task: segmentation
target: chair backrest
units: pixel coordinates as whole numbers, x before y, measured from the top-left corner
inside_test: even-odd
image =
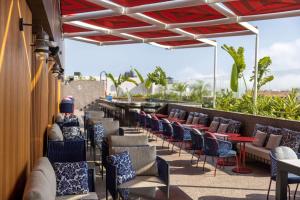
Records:
[[[151,128],[151,124],[152,120],[151,121],[152,118],[150,114],[147,114],[145,118],[146,126],[147,128]]]
[[[284,146],[280,146],[278,147],[277,147],[273,150],[270,152],[271,164],[271,177],[276,177],[277,173],[277,164],[278,160],[287,159],[298,159],[297,155],[291,148]]]
[[[204,149],[203,151],[205,155],[212,156],[218,156],[219,154],[219,145],[217,139],[209,137],[205,134],[204,137]]]
[[[194,112],[190,112],[187,118],[186,123],[187,124],[191,124],[193,120],[194,114]]]
[[[163,134],[166,136],[172,136],[173,134],[173,128],[171,124],[168,120],[164,119],[162,120],[163,130]]]
[[[173,138],[177,140],[183,140],[184,138],[184,128],[180,123],[176,122],[175,121],[172,125],[173,129]]]
[[[192,149],[195,150],[202,150],[204,146],[204,137],[203,135],[199,130],[195,129],[191,129],[190,133],[191,135]]]
[[[86,161],[86,153],[85,140],[77,140],[75,141],[48,141],[47,156],[52,163],[55,162],[75,162]]]
[[[160,123],[158,119],[156,118],[158,117],[153,116],[151,120],[151,130],[154,131],[160,131]]]
[[[207,114],[199,113],[199,119],[198,123],[205,126],[208,126],[209,122],[209,116]]]
[[[141,113],[139,115],[139,122],[141,126],[144,126],[146,122],[146,116],[145,112],[141,111]]]

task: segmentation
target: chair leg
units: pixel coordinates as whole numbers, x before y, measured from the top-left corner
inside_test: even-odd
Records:
[[[195,150],[193,150],[191,161],[192,164],[193,161],[193,157],[195,153]]]
[[[216,176],[216,172],[218,163],[218,157],[217,160],[215,163],[215,165],[214,176]]]
[[[200,155],[199,154],[197,161],[197,166],[198,168],[198,164],[200,159]]]
[[[290,200],[290,186],[288,185],[287,184],[289,196],[289,200]]]
[[[180,143],[179,158],[180,157],[183,144],[183,142]]]
[[[164,144],[165,139],[163,137],[162,149]]]
[[[297,184],[296,187],[294,195],[294,200],[295,200],[298,188],[299,184]]]
[[[171,153],[172,152],[173,153],[174,152],[173,148],[174,148],[175,141],[172,145]]]
[[[270,179],[270,181],[267,194],[267,200],[269,200],[269,195],[271,187],[272,179]]]
[[[203,172],[205,168],[204,167],[205,167],[206,159],[206,154],[205,156],[203,165]]]

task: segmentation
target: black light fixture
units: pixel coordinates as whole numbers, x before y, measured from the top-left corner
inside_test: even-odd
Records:
[[[43,56],[47,58],[50,51],[49,48],[49,36],[42,28],[36,35],[35,45],[35,49],[34,52],[38,54],[37,55],[41,57]]]
[[[19,18],[19,30],[22,31],[24,30],[24,26],[32,26],[32,24],[26,23],[25,23],[23,18]]]
[[[52,68],[52,73],[55,77],[59,77],[57,76],[61,73],[61,69],[59,64],[55,63]]]

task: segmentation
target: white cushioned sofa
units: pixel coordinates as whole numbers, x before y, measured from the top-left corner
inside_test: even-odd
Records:
[[[41,157],[36,163],[30,175],[27,180],[23,196],[23,200],[56,200],[54,199],[60,200],[64,199],[65,200],[76,200],[83,199],[96,200],[98,199],[97,194],[93,191],[95,191],[94,178],[94,169],[88,169],[88,178],[89,192],[85,194],[71,195],[60,196],[56,196],[57,190],[57,182],[55,172],[52,166],[47,157]]]

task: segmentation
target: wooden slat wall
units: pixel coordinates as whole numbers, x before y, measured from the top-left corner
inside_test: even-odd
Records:
[[[31,29],[26,27],[24,32],[19,32],[18,20],[21,15],[27,23],[31,23],[31,12],[26,4],[25,0],[0,0],[0,177],[0,199],[21,199],[22,193],[27,175],[29,174],[30,164],[30,101],[31,97],[30,93],[31,75]]]
[[[39,157],[43,156],[44,140],[45,135],[48,123],[48,66],[45,60],[40,59],[39,57],[34,55],[34,63],[32,66],[31,94],[32,99],[31,100],[32,103],[31,106],[32,119],[31,124],[31,167]]]
[[[44,145],[44,138],[48,124],[52,124],[52,120],[57,112],[57,106],[59,94],[57,79],[52,76],[50,64],[35,55],[30,45],[34,41],[31,27],[25,27],[23,32],[19,31],[19,18],[23,16],[25,23],[31,23],[32,19],[32,14],[25,0],[0,0],[0,178],[0,200],[13,199],[22,199],[23,192],[26,180],[36,160],[43,155]]]

